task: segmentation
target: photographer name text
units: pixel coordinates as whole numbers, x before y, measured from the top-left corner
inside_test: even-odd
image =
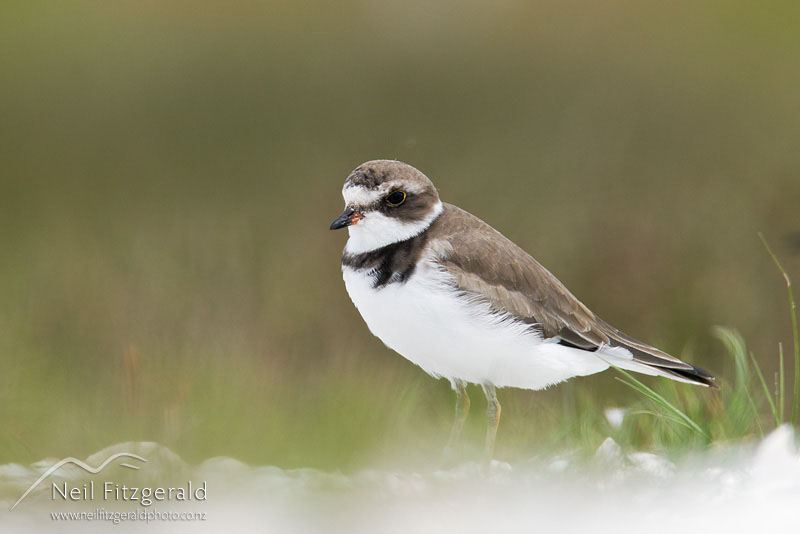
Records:
[[[193,500],[204,501],[207,497],[207,480],[194,487],[192,481],[188,481],[185,486],[173,487],[132,487],[107,481],[102,484],[102,500],[110,501],[137,502],[146,507],[158,502],[167,501],[189,501]],[[52,483],[51,500],[60,499],[66,501],[95,501],[95,482],[91,481],[80,486],[69,487],[67,481],[60,485],[54,482]]]

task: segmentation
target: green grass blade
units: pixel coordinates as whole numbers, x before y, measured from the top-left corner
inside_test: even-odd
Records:
[[[616,378],[633,389],[637,391],[652,401],[667,413],[683,421],[686,425],[700,434],[708,440],[709,436],[698,424],[682,411],[672,404],[665,398],[624,370],[612,365],[611,366],[631,382]]]
[[[750,393],[751,383],[751,377],[745,341],[737,331],[716,325],[713,329],[713,333],[725,346],[727,351],[734,360],[736,367],[736,386],[733,394],[727,402],[729,412],[738,413],[746,409],[745,404],[749,405],[753,413],[753,417],[761,437],[764,435],[761,419],[758,408]]]
[[[733,357],[736,368],[736,391],[746,391],[749,385],[750,379],[749,365],[747,355],[746,345],[741,335],[735,330],[720,326],[715,326],[712,330],[713,335],[719,339],[725,346],[728,353]]]
[[[673,422],[682,426],[688,429],[693,430],[685,421],[671,414],[666,413],[662,412],[658,412],[647,410],[638,410],[630,412],[630,415],[647,415],[666,420]],[[635,387],[633,385],[618,377],[616,377],[616,381],[617,380],[631,387]]]
[[[798,410],[800,406],[800,337],[798,330],[797,308],[793,293],[792,283],[787,273],[774,253],[769,246],[762,233],[759,232],[758,235],[771,258],[783,276],[787,289],[792,326],[794,350],[795,376],[792,409],[792,425],[796,426],[797,422]]]

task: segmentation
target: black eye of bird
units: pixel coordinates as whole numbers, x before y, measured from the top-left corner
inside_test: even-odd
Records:
[[[398,191],[394,191],[385,197],[386,203],[391,206],[398,206],[402,204],[406,200],[407,196],[404,191],[396,190]]]

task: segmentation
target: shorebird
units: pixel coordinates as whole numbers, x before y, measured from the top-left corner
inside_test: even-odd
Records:
[[[535,259],[484,221],[453,205],[441,202],[434,184],[419,170],[399,161],[377,160],[364,163],[350,173],[342,190],[346,210],[329,225],[332,230],[348,227],[349,235],[341,261],[346,290],[371,332],[388,346],[436,378],[447,377],[456,393],[456,416],[450,434],[449,447],[458,440],[470,406],[465,385],[472,383],[480,385],[488,401],[485,453],[492,457],[501,410],[495,388],[510,387],[538,390],[574,377],[593,374],[613,367],[715,388],[711,374],[617,330],[589,310],[552,274]]]

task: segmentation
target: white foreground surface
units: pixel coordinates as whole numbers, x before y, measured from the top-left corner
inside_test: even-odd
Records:
[[[800,459],[791,428],[782,426],[754,447],[740,446],[684,460],[679,466],[649,453],[622,454],[610,438],[600,448],[592,462],[573,465],[565,459],[535,460],[515,466],[496,461],[487,469],[471,462],[452,469],[419,473],[369,470],[347,475],[309,469],[285,470],[274,467],[253,467],[229,458],[214,458],[192,468],[166,448],[154,443],[128,443],[112,446],[84,460],[95,467],[116,452],[127,451],[148,459],[129,484],[153,487],[182,484],[191,479],[196,487],[206,481],[208,491],[206,501],[157,502],[145,508],[136,502],[111,502],[102,500],[102,481],[119,481],[131,470],[111,465],[93,477],[75,467],[64,467],[43,482],[11,512],[9,508],[46,469],[60,459],[48,459],[27,467],[15,464],[0,466],[0,532],[335,532],[360,533],[461,532],[658,533],[699,532],[749,533],[753,532],[800,533]],[[108,520],[54,519],[52,514],[98,511],[123,513],[162,512],[204,514],[205,520],[155,519],[128,520],[115,524]],[[52,496],[52,482],[81,488],[90,480],[96,480],[95,499],[68,501]]]

